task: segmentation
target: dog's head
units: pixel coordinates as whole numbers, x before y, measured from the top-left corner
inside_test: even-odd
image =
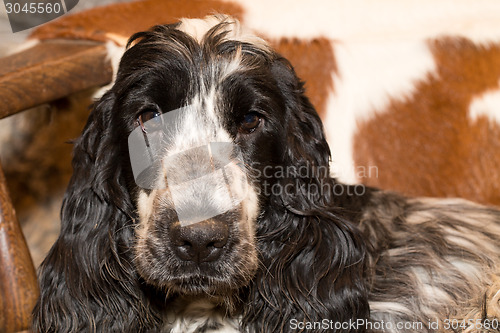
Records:
[[[302,85],[288,62],[271,49],[265,41],[243,31],[237,22],[226,17],[211,17],[204,20],[186,20],[174,25],[159,26],[133,36],[122,59],[115,84],[98,105],[94,113],[107,114],[102,117],[113,123],[118,132],[113,134],[122,147],[127,144],[130,158],[128,176],[133,181],[129,191],[138,213],[134,262],[141,276],[151,284],[184,293],[226,294],[245,285],[252,279],[259,265],[257,233],[260,229],[259,222],[272,198],[283,196],[283,182],[290,181],[290,175],[277,175],[277,167],[290,172],[290,167],[306,166],[328,167],[329,154],[318,116],[303,94]],[[290,191],[296,186],[291,182],[286,190]]]

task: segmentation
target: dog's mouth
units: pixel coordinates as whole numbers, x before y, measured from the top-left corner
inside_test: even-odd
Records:
[[[215,268],[213,264],[209,263],[196,264],[194,263],[177,263],[173,265],[167,265],[156,262],[143,265],[139,259],[138,263],[138,271],[141,276],[148,284],[160,289],[184,295],[195,295],[199,294],[219,296],[223,296],[228,294],[239,287],[239,282],[231,276],[227,276],[219,269]]]
[[[175,292],[187,295],[196,295],[200,294],[216,296],[228,296],[232,295],[238,290],[248,285],[255,275],[256,270],[256,266],[249,262],[243,259],[237,260],[231,260],[230,255],[214,263],[210,262],[206,263],[184,263],[182,269],[178,270],[174,269],[170,269],[170,275],[168,280],[164,281],[164,286]]]
[[[251,259],[255,254],[255,252],[245,247],[232,251],[226,250],[217,261],[200,262],[179,260],[176,256],[167,258],[160,256],[151,256],[151,253],[140,253],[135,263],[139,273],[146,283],[160,289],[174,294],[190,296],[200,295],[229,298],[236,294],[242,288],[248,285],[253,278],[257,269],[256,261]],[[163,249],[173,254],[171,250]]]

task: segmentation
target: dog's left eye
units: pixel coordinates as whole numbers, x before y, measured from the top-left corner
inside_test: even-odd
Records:
[[[240,125],[240,131],[244,133],[252,133],[260,124],[262,120],[261,115],[256,112],[250,112],[244,116],[242,121]]]
[[[144,132],[153,132],[160,129],[162,125],[162,120],[160,116],[162,115],[160,111],[153,109],[149,110],[144,111],[138,116],[137,121],[140,126]]]

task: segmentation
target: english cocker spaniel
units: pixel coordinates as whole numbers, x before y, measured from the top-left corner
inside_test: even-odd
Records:
[[[371,188],[340,184],[329,173],[330,154],[321,123],[290,63],[270,48],[266,42],[244,31],[234,19],[219,16],[159,26],[133,35],[122,58],[114,86],[95,104],[89,120],[74,148],[73,175],[63,202],[61,234],[40,268],[41,295],[33,314],[35,332],[451,332],[477,332],[498,331],[500,314],[500,211],[461,200],[413,199]]]

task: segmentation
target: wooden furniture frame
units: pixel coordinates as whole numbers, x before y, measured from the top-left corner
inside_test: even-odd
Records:
[[[107,57],[107,50],[103,43],[83,41],[61,40],[50,40],[41,42],[22,52],[0,59],[0,120],[11,115],[29,108],[52,101],[82,90],[107,84],[112,81],[112,66]],[[16,332],[28,329],[32,310],[38,297],[39,291],[35,270],[27,245],[10,199],[5,177],[0,163],[0,332]]]

